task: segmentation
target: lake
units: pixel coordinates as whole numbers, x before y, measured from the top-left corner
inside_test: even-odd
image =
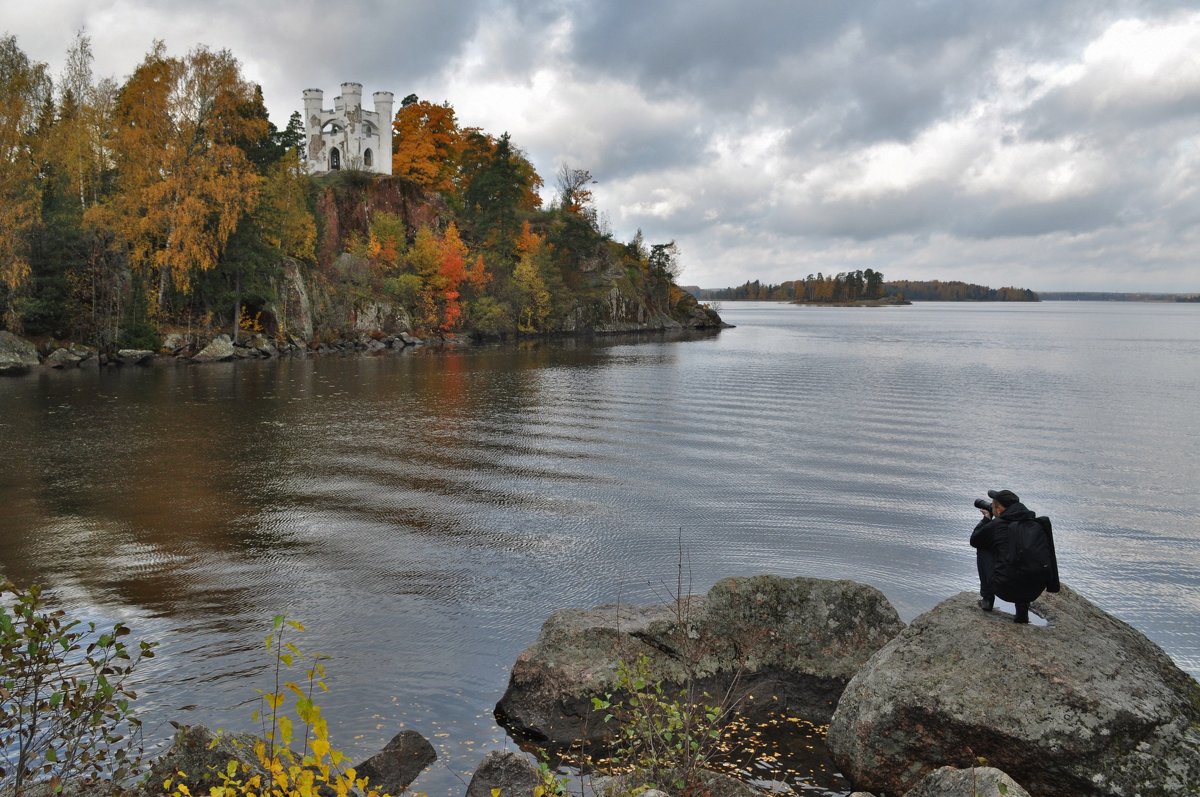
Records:
[[[419,730],[433,741],[442,759],[413,786],[432,795],[457,794],[486,750],[513,746],[491,717],[513,661],[556,607],[656,601],[673,589],[681,535],[691,589],[701,593],[722,576],[766,573],[854,579],[880,588],[908,621],[953,594],[978,588],[969,534],[979,516],[971,502],[991,488],[1011,488],[1036,512],[1052,516],[1063,581],[1149,636],[1195,677],[1200,666],[1200,305],[1048,302],[1036,304],[925,304],[890,308],[817,308],[768,303],[726,303],[721,314],[738,328],[684,341],[651,336],[273,361],[53,372],[0,380],[0,576],[47,585],[72,612],[103,622],[121,619],[162,647],[143,670],[140,705],[152,742],[170,737],[169,719],[249,729],[256,688],[269,688],[264,638],[274,614],[285,612],[308,626],[296,643],[331,656],[325,709],[336,744],[356,758],[372,753],[402,727]],[[820,771],[795,790],[844,794],[835,776]]]

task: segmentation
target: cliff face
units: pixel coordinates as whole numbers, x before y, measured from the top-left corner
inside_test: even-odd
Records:
[[[374,240],[372,223],[384,217],[402,222],[405,240],[400,247],[411,250],[422,227],[441,235],[457,218],[440,195],[428,193],[402,179],[350,176],[320,187],[313,202],[319,230],[316,265],[288,262],[276,287],[277,303],[265,309],[280,329],[304,343],[356,340],[404,332],[421,335],[444,333],[508,337],[531,332],[519,325],[519,288],[514,286],[513,264],[479,246],[491,280],[468,299],[475,308],[487,308],[492,314],[487,324],[468,306],[455,327],[431,328],[420,314],[428,309],[428,295],[406,294],[395,286],[408,277],[404,264],[382,270],[363,249]],[[554,308],[536,331],[542,334],[573,334],[721,328],[721,317],[676,286],[668,274],[653,275],[631,263],[625,246],[598,236],[579,250],[555,249],[556,263],[547,266]],[[551,211],[533,221],[550,227]],[[473,246],[468,256],[473,267],[476,252]],[[469,231],[464,231],[463,239],[470,245]]]

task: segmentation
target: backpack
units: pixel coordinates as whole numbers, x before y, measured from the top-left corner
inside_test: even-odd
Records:
[[[1045,590],[1058,593],[1060,587],[1050,519],[1045,516],[1034,519],[1015,521],[1007,524],[1007,538],[995,550],[996,559],[994,567],[993,582],[995,594],[1005,600],[1016,603],[1027,603],[1035,599]]]

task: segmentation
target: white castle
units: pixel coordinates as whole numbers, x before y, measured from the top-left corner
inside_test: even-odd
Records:
[[[362,110],[362,85],[358,83],[342,83],[341,95],[335,98],[333,110],[323,109],[323,91],[319,89],[308,89],[303,92],[307,148],[307,170],[309,174],[348,169],[352,169],[388,175],[392,174],[392,149],[391,145],[393,92],[382,91],[373,93],[374,111]]]

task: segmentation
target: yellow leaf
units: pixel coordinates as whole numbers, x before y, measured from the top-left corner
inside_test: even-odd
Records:
[[[491,797],[500,797],[501,792],[501,788],[497,787],[493,787],[490,791],[491,793]]]

